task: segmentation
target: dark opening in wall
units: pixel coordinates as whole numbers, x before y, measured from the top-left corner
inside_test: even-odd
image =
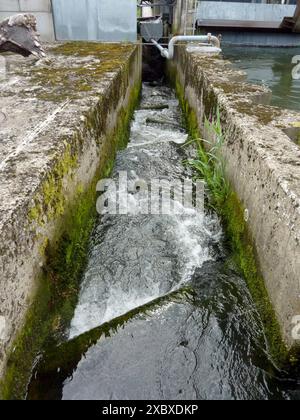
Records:
[[[144,43],[143,46],[143,72],[142,77],[144,82],[148,82],[161,81],[164,79],[165,73],[165,59],[161,55],[159,50],[152,44]]]

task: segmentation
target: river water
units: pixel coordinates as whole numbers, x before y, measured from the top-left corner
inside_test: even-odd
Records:
[[[243,278],[233,268],[225,246],[221,224],[216,214],[201,208],[186,208],[176,194],[172,195],[177,214],[140,214],[149,196],[137,186],[136,181],[142,179],[147,183],[156,186],[158,178],[173,182],[191,179],[192,175],[183,162],[194,154],[193,147],[182,147],[187,138],[177,100],[171,90],[164,86],[153,86],[145,84],[140,108],[136,111],[128,147],[118,153],[112,178],[117,181],[125,172],[130,184],[134,184],[127,203],[128,214],[113,214],[114,183],[107,186],[103,202],[110,213],[100,217],[91,238],[88,263],[83,277],[80,295],[68,335],[68,341],[44,355],[37,365],[29,388],[28,399],[112,399],[130,400],[139,399],[283,399],[296,398],[294,381],[286,379],[272,362],[260,317]]]
[[[273,94],[271,104],[283,108],[300,111],[300,67],[297,72],[296,66],[300,63],[300,52],[299,48],[274,48],[236,47],[224,47],[223,53],[225,58],[233,62],[236,67],[246,71],[249,81],[258,84],[262,84],[270,88]]]

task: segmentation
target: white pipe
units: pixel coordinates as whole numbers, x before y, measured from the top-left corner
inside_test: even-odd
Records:
[[[168,49],[164,48],[154,40],[152,38],[151,42],[161,51],[161,55],[166,58],[170,60],[174,59],[174,54],[175,44],[178,42],[197,42],[202,43],[213,44],[216,48],[220,48],[220,41],[217,37],[213,36],[210,34],[206,35],[202,35],[188,36],[181,35],[183,36],[176,36],[171,39],[169,43]]]
[[[166,57],[165,53],[167,52],[168,54],[168,50],[162,47],[156,40],[152,39],[151,38],[151,42],[160,50],[162,56],[165,57]]]

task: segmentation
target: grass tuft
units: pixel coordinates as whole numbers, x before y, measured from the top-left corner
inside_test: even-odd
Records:
[[[215,211],[221,211],[230,194],[230,185],[225,176],[226,163],[222,155],[222,148],[224,144],[225,138],[222,130],[219,110],[217,110],[215,119],[213,119],[211,123],[208,119],[205,119],[205,124],[206,132],[210,132],[210,137],[215,139],[212,141],[200,138],[192,139],[186,144],[195,143],[197,147],[197,159],[190,159],[185,162],[197,172],[197,178],[204,180],[207,186],[207,191],[210,198],[209,204]],[[207,144],[209,151],[207,152],[204,147],[205,142]]]

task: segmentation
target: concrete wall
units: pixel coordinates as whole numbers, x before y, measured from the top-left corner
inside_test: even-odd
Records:
[[[0,0],[0,21],[12,15],[20,13],[33,13],[37,17],[38,25],[38,30],[41,35],[41,40],[50,42],[55,40],[55,35],[52,15],[51,6],[51,0]]]
[[[64,251],[56,249],[61,238],[72,237],[71,230],[84,219],[84,214],[96,211],[96,184],[101,174],[105,174],[113,161],[119,138],[123,141],[132,108],[137,100],[141,82],[141,47],[124,45],[85,44],[80,55],[76,55],[77,45],[70,54],[70,43],[65,54],[64,45],[54,55],[49,48],[50,63],[44,62],[36,69],[33,60],[20,57],[10,57],[8,80],[0,81],[2,115],[6,116],[5,121],[1,121],[0,138],[0,194],[2,198],[0,205],[0,381],[6,366],[7,357],[12,344],[20,331],[26,332],[24,321],[29,309],[42,306],[42,302],[37,302],[36,293],[53,279],[46,278],[48,255],[46,248],[52,249],[62,257]],[[14,376],[21,376],[16,381],[23,392],[22,378],[26,380],[23,370],[29,369],[32,361],[21,362],[26,357],[30,357],[31,347],[30,343],[25,353],[16,357],[16,363],[24,363],[22,368],[10,364],[10,368],[15,370],[8,378],[13,381]],[[86,226],[78,227],[78,237],[73,245],[75,250],[82,239]],[[34,340],[34,331],[41,327],[38,319],[35,324],[29,327],[29,341]],[[49,309],[51,305],[49,301],[46,305],[45,323],[50,317]],[[86,207],[83,213],[76,214],[78,205],[81,210],[84,202]],[[48,299],[47,293],[40,292],[40,300]],[[91,200],[86,203],[86,194]],[[55,79],[48,77],[55,73]],[[35,332],[39,339],[41,333]]]
[[[211,138],[211,134],[205,130],[204,120],[214,114],[217,107],[220,109],[223,131],[226,135],[226,141],[222,152],[225,159],[227,176],[247,212],[248,228],[252,237],[259,264],[267,290],[282,330],[282,335],[288,347],[299,343],[293,333],[293,322],[300,313],[300,161],[300,149],[283,131],[285,125],[294,126],[300,119],[299,114],[264,105],[270,93],[264,87],[251,85],[244,82],[245,74],[232,68],[230,64],[217,57],[213,58],[204,57],[198,54],[186,52],[184,48],[177,48],[177,55],[174,64],[179,82],[183,89],[187,101],[197,116],[198,124],[204,137]]]

